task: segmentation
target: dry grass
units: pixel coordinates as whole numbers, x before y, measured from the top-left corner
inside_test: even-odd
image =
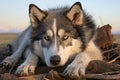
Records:
[[[115,42],[120,43],[120,34],[115,34],[114,37],[116,39]]]
[[[9,43],[11,43],[16,36],[16,34],[0,34],[0,47],[3,46],[4,46]]]

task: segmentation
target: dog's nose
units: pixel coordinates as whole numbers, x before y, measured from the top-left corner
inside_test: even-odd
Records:
[[[54,65],[58,65],[59,64],[61,60],[60,56],[56,55],[54,57],[53,55],[50,59],[51,64]]]

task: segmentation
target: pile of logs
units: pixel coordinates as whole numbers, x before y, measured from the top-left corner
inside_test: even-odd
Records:
[[[97,34],[98,32],[96,42],[97,44],[101,49],[102,50],[105,61],[109,62],[110,63],[111,63],[119,59],[120,59],[120,43],[114,43],[115,41],[115,39],[112,33],[111,32],[112,26],[109,24],[105,25],[103,27],[97,28]]]

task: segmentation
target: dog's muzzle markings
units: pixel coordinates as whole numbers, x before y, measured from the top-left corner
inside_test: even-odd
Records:
[[[56,19],[54,19],[52,29],[53,27],[54,38],[55,42],[54,40],[54,45],[53,50],[54,54],[56,54],[56,55],[51,56],[50,58],[50,62],[51,64],[56,66],[57,65],[60,63],[61,59],[59,55],[58,55],[54,52],[57,52],[58,48],[57,50],[57,34],[56,36],[57,32]]]
[[[17,62],[18,62],[22,55],[27,59],[19,66],[15,72],[18,76],[25,76],[30,75],[35,73],[35,70],[39,61],[39,57],[47,66],[52,67],[64,66],[66,63],[72,60],[68,66],[67,64],[67,66],[63,73],[71,78],[80,79],[81,75],[85,75],[85,70],[90,61],[95,60],[102,60],[102,56],[101,52],[94,42],[95,37],[96,27],[94,22],[90,16],[84,12],[80,3],[81,2],[76,2],[76,3],[71,6],[73,7],[67,8],[67,7],[52,9],[45,11],[42,10],[33,4],[30,5],[29,10],[29,15],[31,23],[31,25],[24,31],[14,40],[12,44],[13,50],[13,54],[2,61],[1,65],[4,66],[11,66]]]

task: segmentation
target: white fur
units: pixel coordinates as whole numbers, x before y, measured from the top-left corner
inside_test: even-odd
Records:
[[[48,30],[47,33],[48,36],[52,37],[53,36],[53,32],[50,30]]]
[[[72,77],[76,76],[79,77],[81,76],[78,74],[85,75],[85,70],[88,64],[91,60],[89,56],[88,57],[88,53],[84,52],[83,53],[79,53],[75,58],[72,63],[69,64],[65,70],[64,73]]]
[[[30,53],[24,63],[21,64],[17,69],[15,73],[16,74],[21,74],[19,76],[27,75],[34,74],[34,72],[38,62],[38,56],[37,56],[34,54],[30,52]]]
[[[79,38],[77,39],[72,39],[72,46],[68,46],[63,48],[60,44],[59,46],[60,46],[58,50],[55,50],[55,46],[50,46],[50,48],[49,49],[45,48],[43,48],[43,52],[45,59],[46,64],[51,67],[57,67],[55,66],[53,66],[50,62],[50,57],[55,55],[59,55],[61,59],[61,61],[59,65],[57,65],[57,66],[61,66],[65,64],[71,55],[72,56],[73,56],[81,51],[80,46],[81,46],[81,42]]]
[[[59,31],[58,29],[58,34],[61,39],[65,33],[66,32],[62,29],[60,29]]]
[[[79,78],[82,76],[80,75],[85,75],[85,70],[88,65],[90,61],[95,60],[102,60],[102,56],[100,51],[99,50],[95,45],[93,42],[94,41],[90,41],[88,45],[86,50],[85,51],[81,53],[81,52],[76,56],[72,63],[69,64],[65,70],[64,73],[65,74],[71,77],[72,78],[77,78],[75,77]]]
[[[54,48],[53,48],[56,52],[57,48],[57,34],[56,36],[57,32],[57,28],[56,23],[56,19],[54,18],[53,24],[52,29],[53,27],[54,39],[55,39]]]

